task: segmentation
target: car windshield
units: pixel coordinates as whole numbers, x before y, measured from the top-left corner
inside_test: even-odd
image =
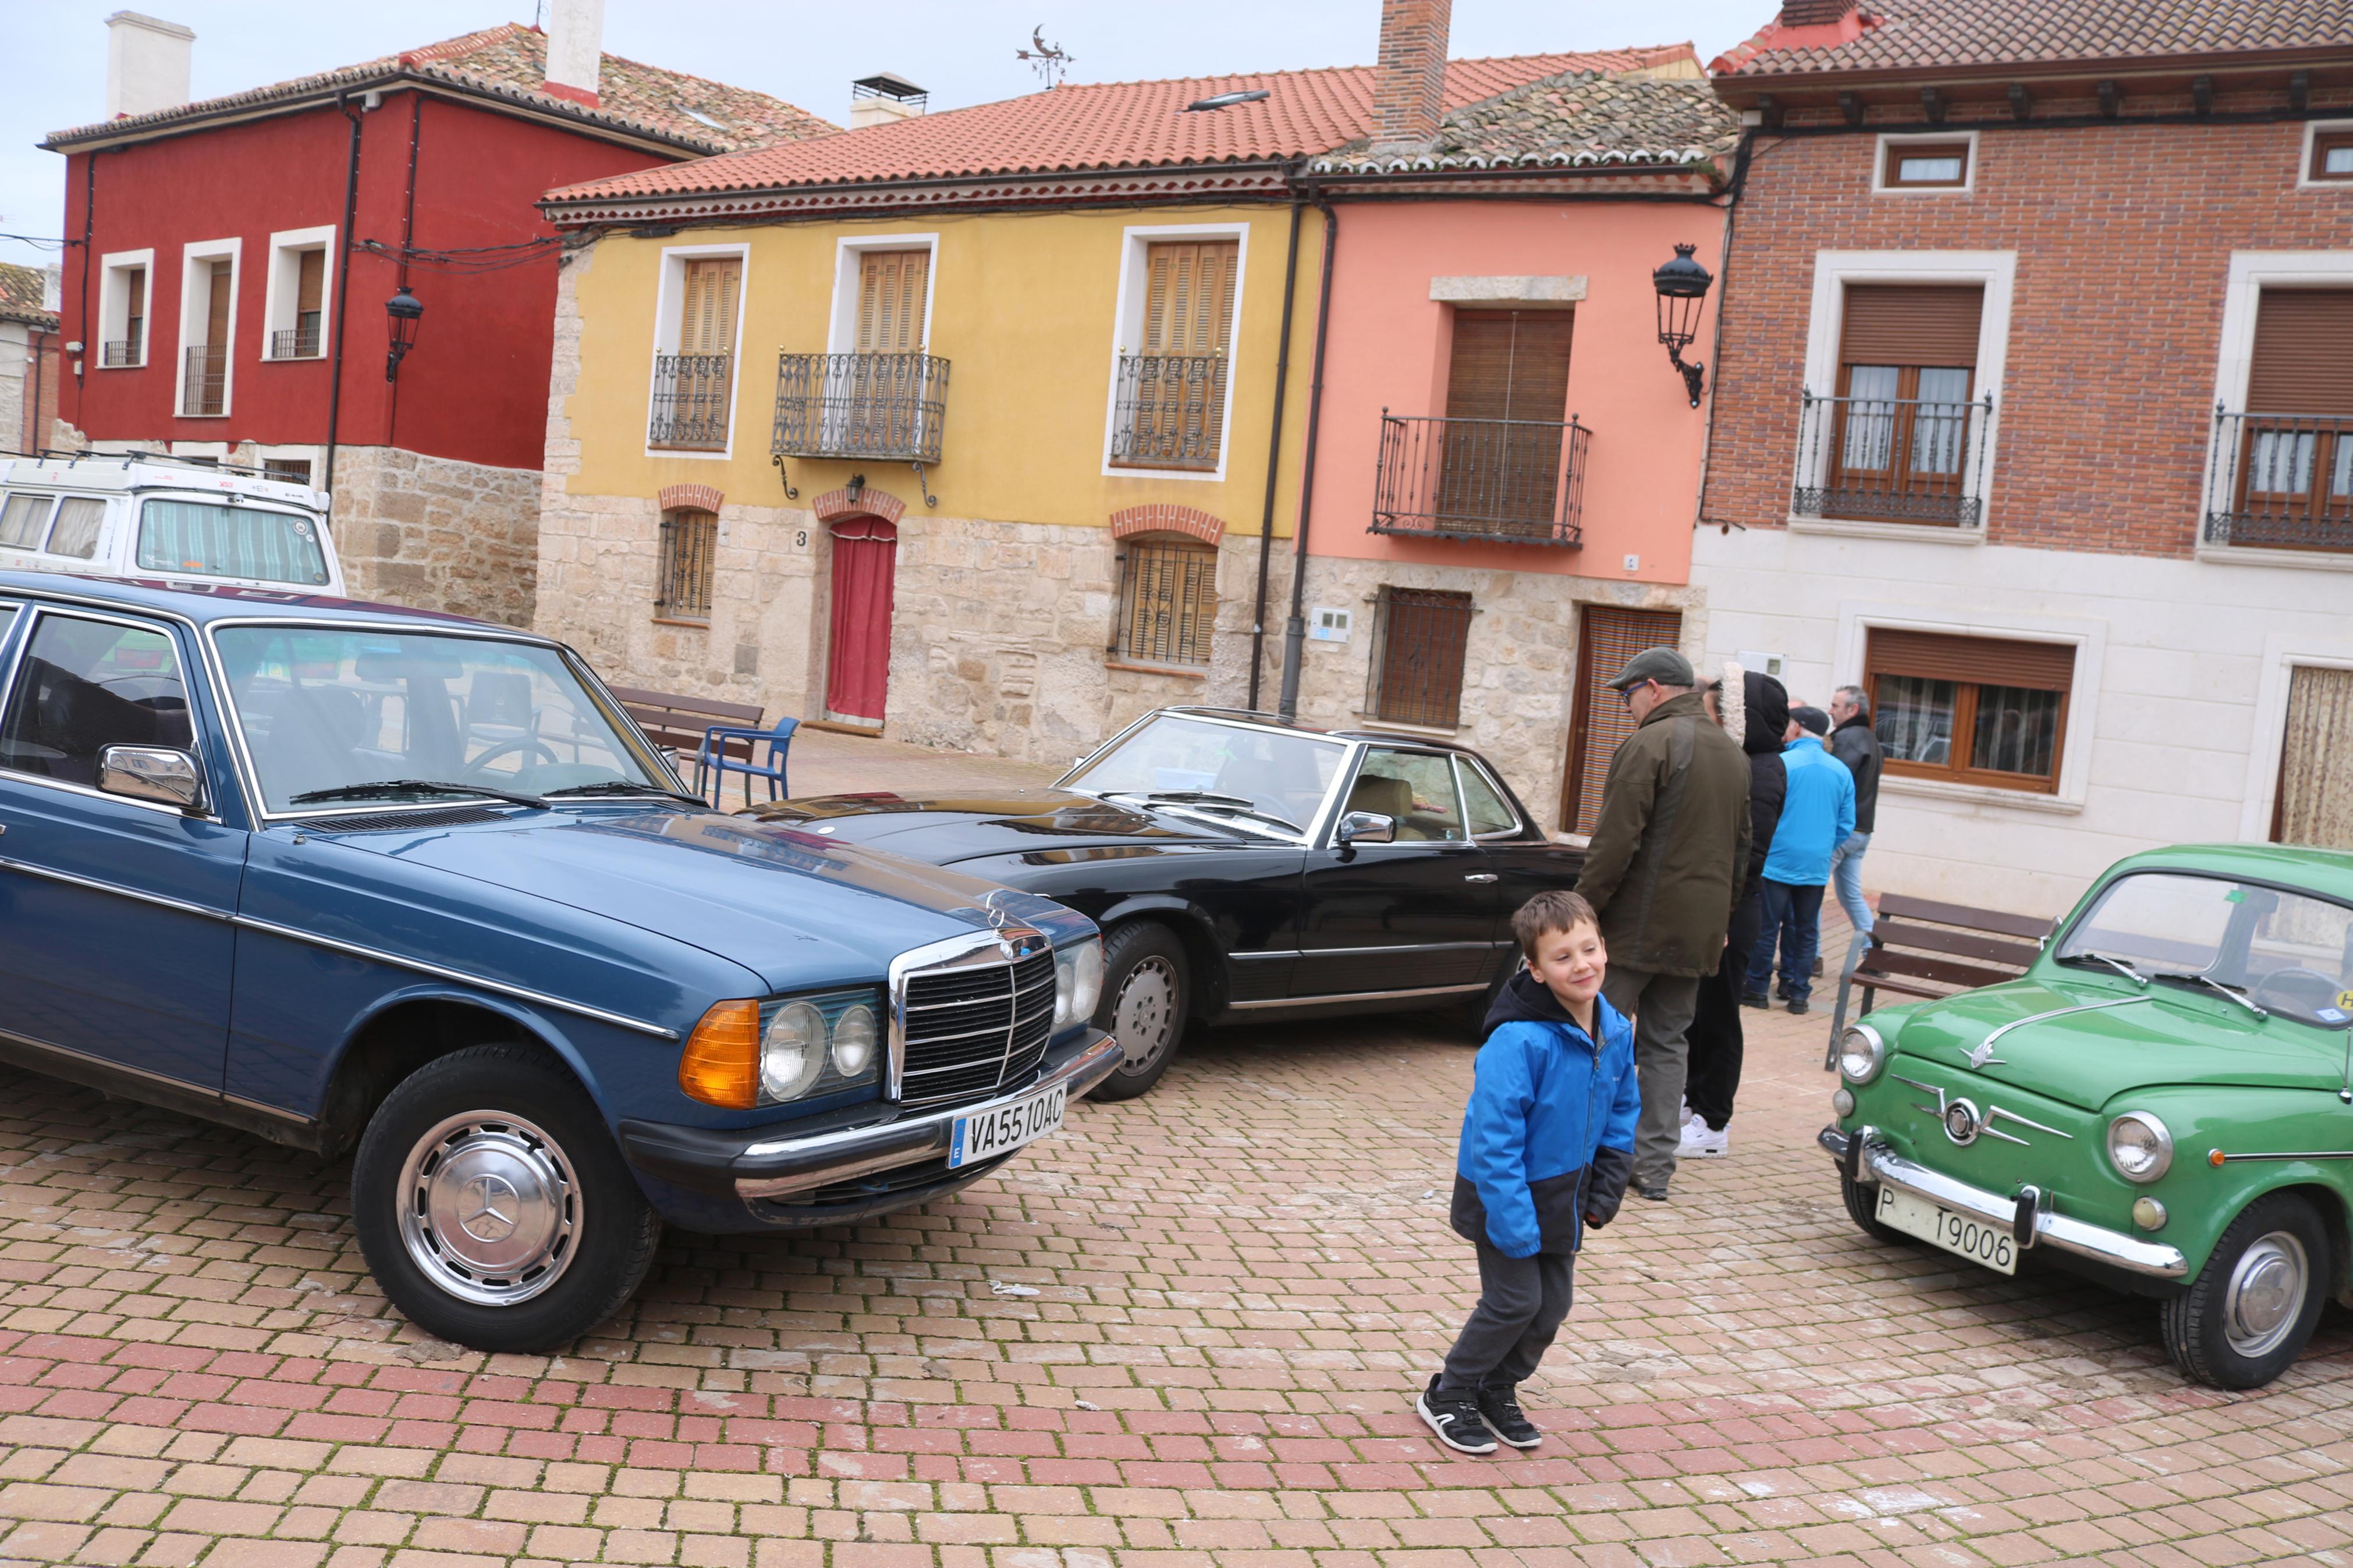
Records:
[[[214,634],[235,712],[269,811],[464,795],[468,788],[535,795],[614,783],[668,792],[554,647],[494,639],[376,628],[226,627]]]
[[[2333,1028],[2353,1024],[2353,1009],[2339,994],[2353,987],[2353,908],[2323,899],[2222,878],[2153,871],[2130,874],[2116,880],[2067,931],[2055,952],[2058,963],[2111,973],[2128,967],[2137,977],[2205,990],[2220,987],[2274,1014]]]
[[[1064,782],[1067,786],[1100,796],[1155,797],[1210,811],[1247,809],[1303,829],[1312,826],[1346,755],[1346,744],[1322,736],[1161,713],[1084,761]]]
[[[138,537],[137,567],[172,575],[218,576],[318,586],[328,584],[329,576],[318,521],[308,515],[248,505],[228,505],[199,500],[155,499],[143,503]]]

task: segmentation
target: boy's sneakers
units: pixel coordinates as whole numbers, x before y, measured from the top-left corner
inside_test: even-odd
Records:
[[[1678,1149],[1678,1158],[1724,1157],[1728,1152],[1728,1129],[1711,1130],[1704,1119],[1695,1116],[1683,1129]]]
[[[1481,1401],[1474,1393],[1440,1392],[1439,1374],[1433,1374],[1426,1390],[1415,1400],[1416,1412],[1443,1445],[1465,1454],[1489,1454],[1497,1447],[1496,1438],[1482,1418]]]
[[[1544,1435],[1525,1415],[1517,1402],[1514,1389],[1510,1384],[1500,1387],[1481,1388],[1477,1399],[1478,1410],[1484,1421],[1503,1442],[1519,1449],[1533,1449],[1541,1444]]]

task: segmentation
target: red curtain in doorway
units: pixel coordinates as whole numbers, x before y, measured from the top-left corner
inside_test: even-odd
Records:
[[[895,567],[896,526],[879,519],[859,516],[834,524],[827,706],[828,718],[839,721],[880,728],[885,710]]]

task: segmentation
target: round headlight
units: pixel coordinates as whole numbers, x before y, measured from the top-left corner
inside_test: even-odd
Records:
[[[1849,1026],[1841,1037],[1838,1063],[1841,1076],[1851,1083],[1867,1084],[1877,1077],[1884,1066],[1887,1053],[1884,1041],[1875,1028],[1866,1023],[1858,1023]]]
[[[2110,1157],[2119,1173],[2130,1181],[2144,1184],[2156,1181],[2168,1170],[2173,1154],[2173,1145],[2168,1130],[2159,1119],[2147,1112],[2130,1111],[2117,1117],[2108,1128],[2107,1147]]]
[[[873,1062],[878,1035],[874,1011],[865,1005],[854,1005],[844,1012],[836,1021],[832,1031],[830,1047],[834,1068],[843,1079],[859,1079]]]
[[[761,1097],[769,1101],[790,1100],[807,1091],[823,1068],[827,1031],[822,1014],[812,1005],[797,1001],[780,1009],[766,1026],[761,1042]]]

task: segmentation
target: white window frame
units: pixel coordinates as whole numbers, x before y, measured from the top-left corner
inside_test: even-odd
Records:
[[[1998,806],[2047,814],[2081,814],[2085,808],[2092,773],[2107,627],[2104,620],[2012,615],[1974,610],[1961,612],[1918,605],[1846,601],[1838,609],[1832,686],[1855,685],[1868,692],[1866,660],[1868,633],[1873,629],[1914,630],[1943,635],[2073,644],[2075,651],[2061,749],[2060,773],[2052,794],[1883,773],[1881,793]]]
[[[322,479],[326,447],[314,445],[275,445],[256,443],[252,449],[252,464],[257,468],[265,468],[270,459],[296,459],[307,461],[311,466],[310,488],[316,491]]]
[[[227,418],[233,412],[238,300],[242,286],[241,239],[233,237],[189,243],[183,247],[182,291],[172,414],[173,418]],[[192,334],[193,325],[208,318],[208,299],[199,288],[199,264],[226,258],[231,263],[231,282],[221,413],[212,416],[185,414],[185,349],[198,345]]]
[[[1872,192],[1874,195],[1917,196],[1965,196],[1973,195],[1978,164],[1978,132],[1974,130],[1957,130],[1936,133],[1883,133],[1876,138],[1873,155]],[[1957,142],[1967,143],[1963,180],[1960,184],[1930,186],[1890,184],[1886,178],[1890,150],[1908,144],[1949,144]]]
[[[1808,333],[1805,386],[1817,399],[1836,397],[1845,292],[1849,286],[1883,283],[1978,285],[1984,289],[1972,400],[1993,397],[1992,415],[1963,456],[1963,474],[1977,476],[1980,522],[1975,529],[1788,515],[1791,531],[1971,546],[1983,543],[1995,486],[2004,375],[2017,266],[2017,251],[1817,251]],[[1810,464],[1803,427],[1792,462],[1796,486],[1819,489],[1832,458],[1828,440],[1817,440]]]
[[[731,459],[739,427],[740,383],[743,365],[742,342],[750,294],[749,247],[748,243],[663,247],[659,256],[653,339],[648,360],[648,393],[640,426],[644,434],[643,456],[651,458],[723,462]],[[653,371],[656,357],[679,351],[686,266],[688,260],[735,257],[740,264],[736,331],[731,352],[731,374],[728,405],[728,440],[724,450],[697,451],[655,447],[650,441],[655,390]]]
[[[313,249],[323,252],[321,302],[322,328],[319,352],[315,354],[282,356],[282,362],[325,359],[335,280],[337,227],[332,225],[273,233],[269,238],[269,268],[265,285],[265,319],[260,357],[266,362],[281,363],[281,357],[271,353],[276,332],[295,328],[301,255]]]
[[[863,254],[872,251],[927,251],[926,286],[921,342],[923,353],[932,354],[932,312],[938,275],[939,233],[934,232],[846,236],[838,237],[834,288],[828,315],[828,353],[854,353],[857,343],[857,316]]]
[[[2265,638],[2253,716],[2253,735],[2239,832],[2241,841],[2269,843],[2282,765],[2291,688],[2295,671],[2299,668],[2353,670],[2353,641],[2316,637],[2301,633],[2274,633]]]
[[[1237,377],[1231,373],[1238,357],[1234,347],[1242,332],[1250,230],[1249,223],[1226,223],[1187,225],[1134,226],[1123,229],[1120,269],[1111,346],[1101,474],[1106,478],[1164,481],[1223,481],[1231,450],[1231,427]],[[1149,247],[1153,242],[1192,238],[1238,240],[1235,290],[1227,354],[1229,370],[1220,426],[1218,466],[1212,470],[1191,468],[1157,468],[1115,464],[1112,460],[1118,419],[1119,357],[1142,342],[1148,283],[1146,276]]]
[[[2296,182],[2298,189],[2344,191],[2353,191],[2353,177],[2317,179],[2311,177],[2316,142],[2320,133],[2353,132],[2353,120],[2339,119],[2331,121],[2306,121],[2299,148]]]
[[[99,352],[93,356],[100,368],[144,368],[151,361],[154,322],[152,312],[155,275],[154,252],[152,248],[104,254],[101,258],[101,292],[100,309]],[[104,362],[104,344],[124,339],[130,317],[127,281],[123,275],[134,268],[143,269],[143,281],[139,314],[143,323],[138,360],[126,366],[107,366]]]
[[[2252,357],[2262,291],[2266,288],[2313,286],[2353,288],[2353,248],[2335,251],[2236,251],[2229,260],[2212,405],[2229,413],[2243,413],[2252,373]],[[2207,504],[2221,454],[2210,432],[2203,474],[2195,500],[2194,553],[2199,560],[2210,563],[2284,566],[2340,572],[2353,571],[2353,558],[2336,552],[2280,549],[2252,545],[2211,543],[2206,537]]]

